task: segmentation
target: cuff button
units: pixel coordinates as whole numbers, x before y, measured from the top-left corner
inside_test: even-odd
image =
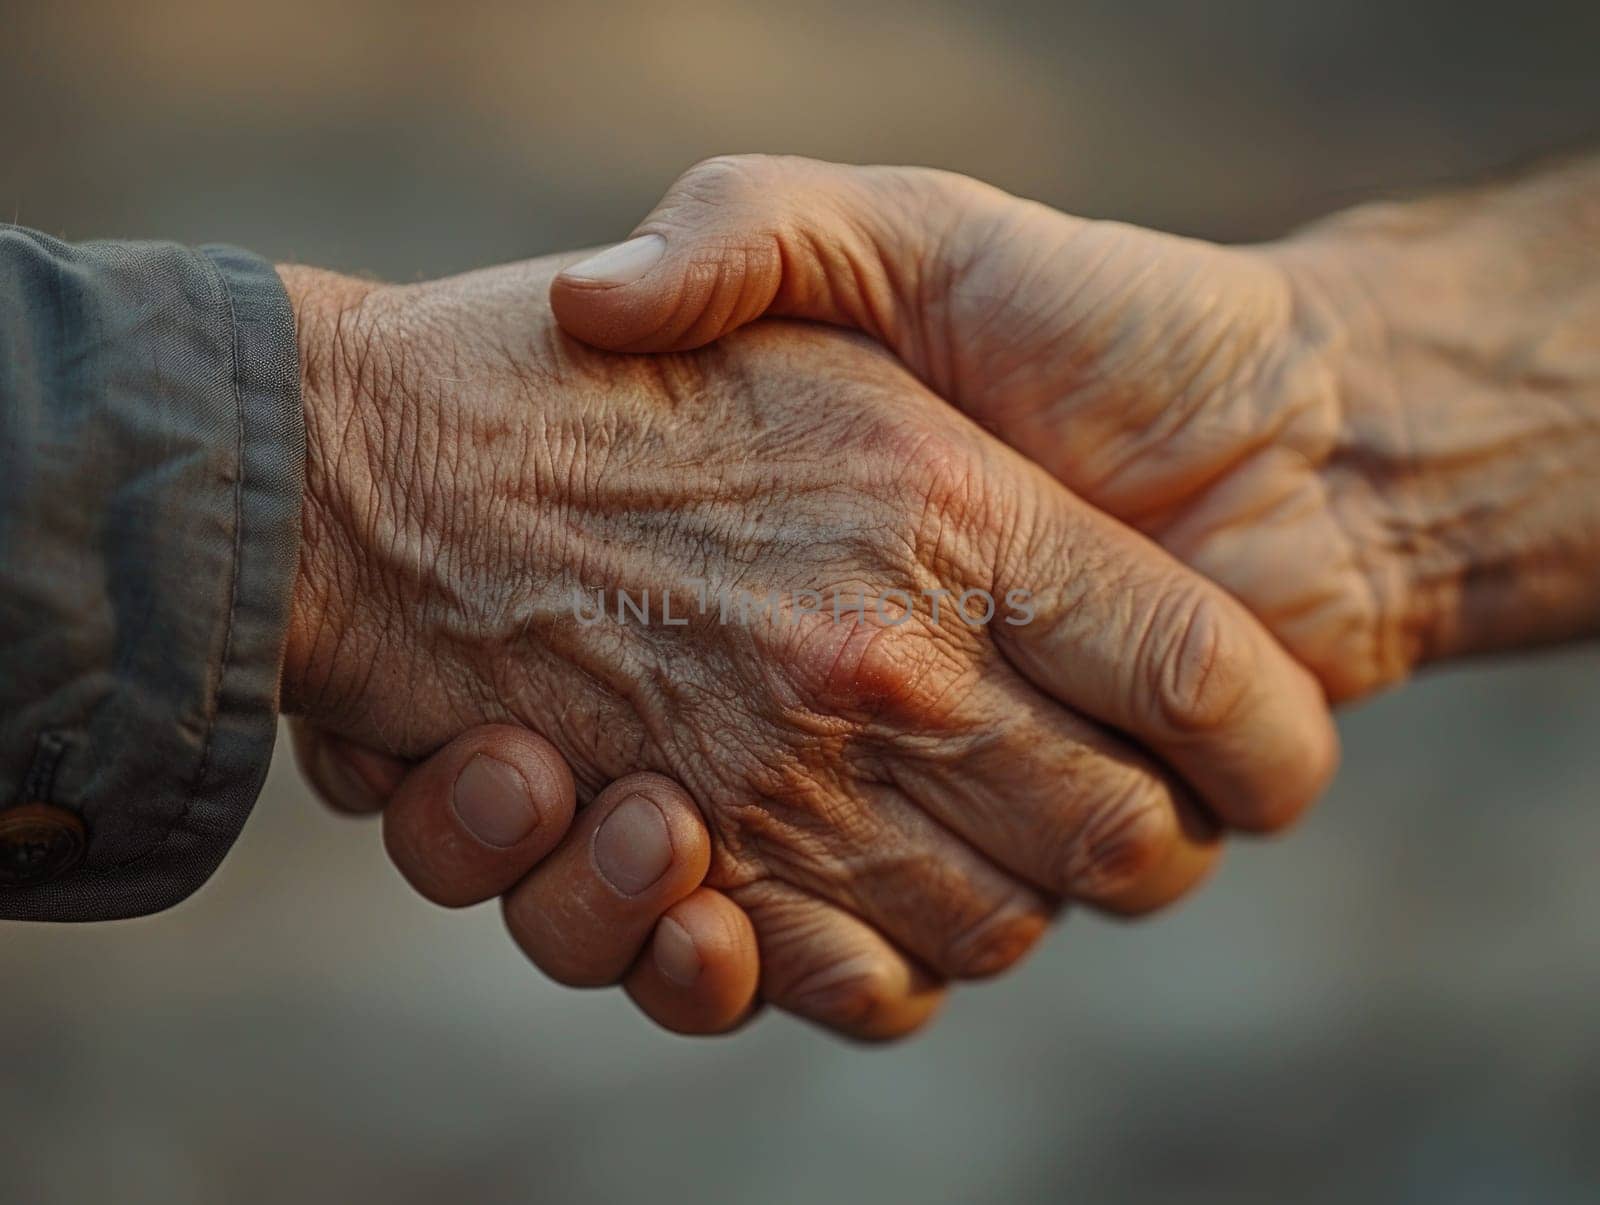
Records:
[[[0,887],[37,885],[55,879],[75,866],[82,856],[86,842],[86,831],[82,820],[71,811],[41,803],[28,803],[0,811]]]

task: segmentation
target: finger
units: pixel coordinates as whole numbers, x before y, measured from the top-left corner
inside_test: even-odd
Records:
[[[1337,765],[1338,742],[1321,688],[1236,600],[1141,536],[1059,488],[1040,483],[1035,521],[1003,556],[996,595],[1025,588],[1029,602],[989,628],[1013,664],[1046,694],[1132,737],[1184,777],[1215,816],[1230,826],[1254,830],[1278,829],[1299,816],[1322,791]]]
[[[550,852],[568,831],[574,811],[574,785],[564,759],[547,741],[519,727],[487,724],[463,734],[412,770],[397,788],[384,815],[384,843],[398,871],[426,898],[449,907],[467,906],[497,896],[517,882]]]
[[[1094,903],[1102,911],[1127,917],[1140,916],[1161,909],[1190,894],[1214,873],[1223,849],[1217,822],[1186,798],[1180,798],[1173,813],[1179,831],[1162,854],[1154,858],[1141,874],[1127,876],[1126,882],[1116,890],[1108,891]],[[1102,853],[1102,873],[1114,873],[1117,845],[1113,843],[1110,858]],[[1131,852],[1123,856],[1136,860],[1137,852]],[[1128,838],[1122,839],[1126,850]]]
[[[853,799],[813,807],[822,814],[858,816],[852,832],[852,848],[834,851],[833,857],[782,865],[780,877],[815,896],[848,910],[942,979],[989,978],[1018,964],[1036,945],[1055,916],[1055,902],[1002,869],[945,827],[897,787],[863,782],[852,787]]]
[[[943,1000],[944,985],[856,917],[801,890],[773,880],[764,880],[730,891],[731,898],[750,916],[760,952],[762,999],[775,1007],[849,1037],[870,1042],[902,1038],[927,1024]]]
[[[1003,868],[1046,892],[1122,914],[1146,912],[1179,898],[1207,875],[1221,852],[1217,825],[1198,807],[1182,784],[1141,752],[1046,697],[997,656],[977,681],[960,687],[924,679],[924,688],[961,699],[940,718],[944,731],[901,742],[888,761],[891,779],[920,807]]]
[[[351,814],[374,814],[383,808],[410,768],[407,762],[311,727],[302,720],[290,722],[291,739],[298,766],[316,794],[332,809]]]
[[[509,932],[532,961],[549,976],[570,986],[597,986],[616,983],[633,963],[663,914],[699,888],[709,867],[710,843],[703,819],[689,796],[675,782],[654,774],[632,774],[610,785],[581,815],[553,856],[504,896],[504,913]]]
[[[751,836],[771,877],[852,913],[942,978],[980,978],[999,973],[1018,962],[1036,943],[1052,919],[1056,902],[1000,867],[893,783],[892,753],[899,743],[925,741],[948,752],[952,746],[924,727],[941,708],[913,703],[909,708],[918,730],[906,737],[887,736],[849,776],[779,775],[765,796],[747,801],[744,810],[759,827]],[[892,646],[918,656],[930,646],[928,638],[899,627],[880,628],[865,621],[784,628],[774,635],[773,657],[787,665],[804,697],[826,711],[857,708],[882,688],[900,697],[893,709],[908,701],[889,681],[921,679],[912,691],[926,687],[928,679],[913,669],[885,665],[876,651]],[[990,713],[984,724],[1004,723],[1006,718]],[[1008,668],[991,649],[991,659],[1002,672]]]
[[[551,303],[560,325],[576,338],[605,349],[640,352],[688,349],[707,343],[765,314],[801,317],[853,327],[879,338],[921,372],[920,324],[906,320],[930,283],[946,281],[952,270],[940,253],[942,244],[963,242],[998,192],[965,177],[926,169],[843,166],[799,158],[747,155],[722,157],[699,163],[678,179],[630,240],[565,268],[552,283]]]
[[[745,912],[726,895],[704,886],[667,910],[656,925],[651,941],[626,976],[625,991],[646,1014],[665,1028],[684,1034],[722,1034],[743,1024],[752,1015],[760,973],[755,932]]]

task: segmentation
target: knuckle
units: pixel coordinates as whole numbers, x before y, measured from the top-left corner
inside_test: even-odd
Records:
[[[1315,801],[1330,784],[1338,771],[1342,756],[1340,739],[1331,717],[1325,713],[1320,716],[1316,734],[1307,744],[1307,764],[1305,772],[1305,792],[1308,804]]]
[[[1261,798],[1240,802],[1229,817],[1230,824],[1243,831],[1260,834],[1270,834],[1282,832],[1293,824],[1303,812],[1307,804],[1297,799],[1296,793],[1288,790],[1280,790]]]
[[[1187,887],[1181,891],[1151,895],[1137,893],[1130,897],[1114,897],[1095,901],[1095,906],[1107,915],[1125,919],[1138,919],[1158,913],[1172,907],[1182,896]]]
[[[941,519],[959,519],[970,516],[987,496],[971,440],[941,424],[937,426],[924,421],[917,425],[895,424],[887,427],[883,436],[892,463],[905,466],[905,484],[930,516]]]
[[[1297,742],[1299,753],[1295,766],[1288,775],[1296,815],[1312,805],[1328,786],[1337,772],[1341,759],[1341,748],[1339,736],[1330,714],[1319,705],[1304,741]]]
[[[1237,826],[1258,833],[1278,833],[1290,827],[1310,808],[1326,787],[1336,771],[1340,756],[1338,736],[1331,722],[1325,719],[1317,727],[1317,731],[1291,744],[1290,761],[1279,766],[1272,778],[1273,788],[1261,797],[1248,801],[1238,809]]]
[[[1001,190],[960,172],[920,165],[898,165],[850,168],[845,170],[875,185],[889,197],[902,199],[905,212],[925,216],[931,207],[940,207],[954,215],[963,216],[974,210],[991,206],[997,201],[1016,202]]]
[[[821,615],[798,632],[789,663],[804,706],[812,711],[865,723],[912,724],[920,730],[936,726],[962,694],[958,687],[970,668],[957,648],[927,633],[916,620],[892,626],[870,613],[837,621],[830,615]]]
[[[863,1042],[892,1039],[912,1032],[926,1021],[938,1002],[929,985],[919,985],[914,971],[887,948],[846,923],[841,929],[837,915],[769,881],[758,881],[728,892],[753,923],[760,949],[762,996],[774,1006]]]
[[[993,913],[964,928],[948,945],[945,954],[943,970],[954,978],[979,979],[998,974],[1016,965],[1036,944],[1045,931],[1047,919],[1039,909],[1026,907],[1022,901],[1008,901]]]
[[[902,994],[893,969],[870,955],[858,955],[833,961],[802,976],[793,983],[785,994],[790,1007],[799,1014],[827,1027],[860,1036],[899,1036],[893,1025],[893,1015]]]
[[[1152,693],[1162,721],[1178,732],[1197,735],[1218,732],[1236,717],[1251,687],[1249,662],[1219,598],[1208,591],[1189,588],[1176,593],[1157,612],[1155,638],[1147,642]]]
[[[869,497],[881,501],[881,513],[891,516],[886,527],[910,568],[931,573],[941,583],[992,586],[1006,547],[1021,536],[1027,494],[1014,474],[994,473],[975,432],[938,414],[901,412],[892,402],[853,432],[853,446],[861,451],[854,484]]]
[[[923,166],[905,168],[923,188],[942,190],[954,197],[965,199],[994,196],[1016,201],[996,186],[965,173],[948,169]]]
[[[1063,894],[1092,898],[1118,894],[1129,889],[1159,867],[1169,853],[1178,831],[1173,804],[1164,790],[1153,780],[1130,774],[1126,782],[1099,802],[1072,836],[1063,860]]]
[[[725,154],[704,159],[694,164],[680,177],[675,191],[685,197],[707,204],[719,204],[752,200],[761,196],[763,188],[770,182],[778,169],[777,157],[759,154]]]
[[[997,187],[960,172],[928,167],[904,168],[908,175],[908,183],[922,193],[934,197],[955,212],[964,213],[998,208],[1003,205],[1016,205],[1016,200]]]

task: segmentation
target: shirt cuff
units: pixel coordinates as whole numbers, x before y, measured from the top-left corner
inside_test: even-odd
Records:
[[[140,243],[65,244],[25,231],[0,227],[0,650],[0,918],[66,921],[117,919],[157,911],[183,900],[211,875],[237,836],[261,787],[275,740],[279,678],[299,550],[304,439],[294,318],[273,266],[239,249]]]

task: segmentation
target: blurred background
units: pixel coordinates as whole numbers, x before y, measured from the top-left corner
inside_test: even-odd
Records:
[[[387,867],[374,826],[324,815],[281,756],[245,835],[210,886],[171,914],[109,926],[0,928],[0,1200],[36,1203],[341,1201],[1104,1202],[1595,1201],[1600,1191],[1600,655],[1594,647],[1436,677],[1344,716],[1348,762],[1329,800],[1286,839],[1236,848],[1211,886],[1180,912],[1133,927],[1076,915],[1017,975],[958,993],[941,1024],[908,1046],[864,1052],[776,1017],[729,1041],[694,1042],[651,1031],[617,993],[574,993],[542,982],[504,938],[493,908],[446,914],[418,900]],[[146,236],[238,242],[266,254],[403,280],[622,237],[679,170],[707,154],[745,149],[946,166],[1071,210],[1228,239],[1255,239],[1366,196],[1447,184],[1600,136],[1600,5],[1339,0],[1082,2],[568,3],[157,0],[0,2],[0,207],[4,217],[67,237]]]

